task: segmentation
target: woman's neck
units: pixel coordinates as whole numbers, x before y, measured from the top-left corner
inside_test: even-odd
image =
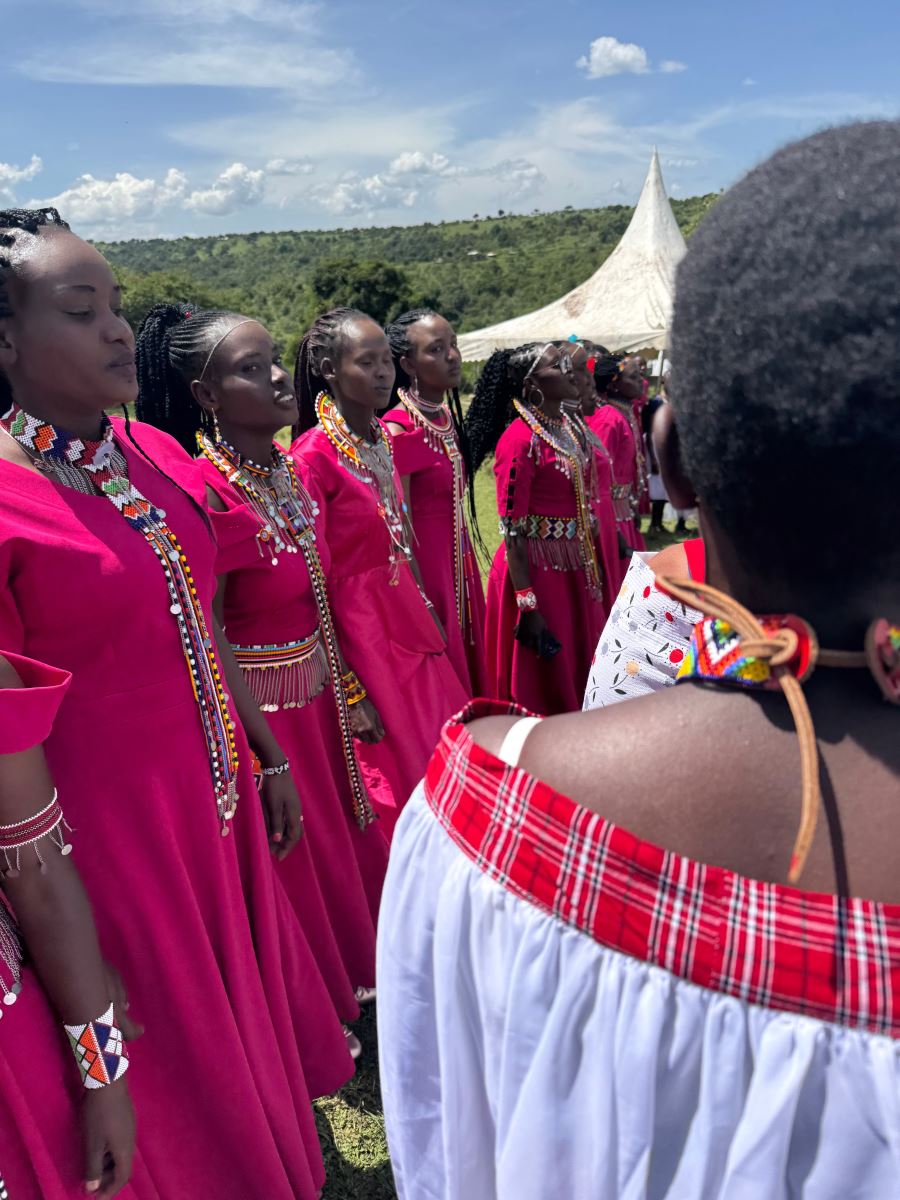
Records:
[[[438,407],[444,403],[444,390],[425,387],[420,387],[415,391],[409,388],[409,393],[414,400],[421,399],[424,403],[433,408]]]
[[[15,401],[30,416],[64,430],[85,441],[97,441],[102,435],[102,428],[105,411],[88,412],[74,411],[45,397],[21,400],[14,396]]]
[[[347,398],[335,396],[335,404],[340,414],[352,432],[358,436],[368,441],[373,441],[371,430],[374,414],[371,409]]]
[[[560,420],[563,410],[560,401],[548,401],[545,398],[537,409],[538,413],[548,420],[556,422]]]
[[[262,466],[267,466],[272,462],[273,454],[273,434],[262,432],[231,427],[224,423],[220,423],[221,436],[226,443],[238,452],[241,457]]]

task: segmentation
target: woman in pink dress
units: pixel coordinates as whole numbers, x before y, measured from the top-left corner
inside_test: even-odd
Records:
[[[593,415],[587,418],[589,426],[607,449],[611,461],[613,479],[612,494],[618,530],[631,550],[646,549],[637,521],[640,472],[637,455],[637,445],[629,417],[631,397],[640,393],[641,385],[638,369],[633,359],[630,364],[601,347],[597,347],[594,371],[595,386],[600,402]]]
[[[0,260],[0,384],[7,392],[0,442],[0,649],[14,669],[3,677],[0,808],[3,889],[27,947],[29,966],[22,970],[9,926],[0,938],[0,976],[6,1004],[0,1028],[0,1144],[6,1181],[15,1200],[72,1200],[83,1192],[155,1200],[178,1196],[314,1198],[324,1179],[299,1049],[305,1001],[311,998],[316,968],[270,864],[246,739],[234,724],[224,686],[243,705],[239,679],[215,646],[212,604],[214,552],[199,476],[190,489],[171,482],[185,455],[171,439],[154,430],[107,420],[103,410],[135,400],[134,338],[121,313],[119,288],[103,256],[69,232],[54,210],[0,215],[6,257]],[[284,851],[300,834],[296,794],[285,772],[267,777],[264,796],[272,841]],[[281,766],[283,755],[263,722],[252,729],[255,747],[269,771]],[[128,1016],[146,1026],[126,1075],[118,1030],[128,1034]],[[81,1051],[82,1088],[62,1022]],[[320,1037],[332,1036],[312,1007],[308,1014]],[[104,969],[101,954],[116,965],[126,988]],[[334,1039],[343,1047],[340,1025],[332,1014]],[[334,1086],[353,1069],[348,1055]]]
[[[377,744],[359,747],[370,793],[387,837],[423,771],[444,720],[465,702],[466,692],[447,654],[443,627],[423,589],[410,542],[399,477],[394,465],[388,432],[374,414],[389,404],[394,378],[393,360],[384,330],[362,312],[340,308],[318,318],[303,340],[294,375],[300,409],[299,438],[292,450],[303,481],[320,510],[319,527],[330,553],[329,585],[336,627],[344,653],[357,671],[381,717],[386,736]]]
[[[414,548],[426,594],[433,603],[448,636],[448,655],[470,695],[484,695],[488,686],[484,650],[485,597],[465,510],[465,499],[468,492],[470,521],[477,534],[473,482],[468,445],[463,431],[459,392],[461,359],[454,330],[442,316],[426,308],[404,313],[386,328],[397,376],[393,398],[396,403],[383,418],[392,437],[395,461],[407,500],[414,537]]]
[[[271,336],[259,322],[228,312],[206,312],[170,303],[151,309],[138,338],[139,416],[176,437],[199,458],[192,466],[204,479],[218,546],[219,606],[223,626],[247,684],[292,765],[303,804],[305,838],[278,869],[341,1017],[349,1022],[358,1016],[357,998],[369,999],[374,983],[375,928],[388,846],[374,818],[357,762],[354,738],[376,743],[382,734],[378,715],[343,658],[334,629],[325,580],[330,568],[328,544],[317,537],[314,507],[285,452],[272,439],[279,430],[296,422],[298,414],[291,378],[277,360]]]
[[[595,515],[589,491],[591,464],[561,406],[578,398],[569,352],[551,343],[495,352],[485,365],[465,422],[475,469],[493,452],[498,506],[504,541],[496,553],[488,580],[486,642],[492,696],[516,701],[541,714],[579,709],[594,646],[605,621],[603,572],[595,541]]]

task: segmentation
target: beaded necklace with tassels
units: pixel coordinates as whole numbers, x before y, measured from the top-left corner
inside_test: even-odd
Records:
[[[587,453],[581,448],[575,431],[568,417],[563,413],[558,423],[550,423],[544,416],[516,398],[513,402],[515,410],[532,432],[532,451],[537,458],[537,443],[542,442],[555,452],[553,465],[572,483],[576,501],[577,540],[589,595],[598,602],[603,600],[603,577],[597,554],[592,524],[594,518],[589,494],[588,475],[590,465]]]
[[[423,431],[426,443],[436,454],[445,453],[452,470],[453,542],[453,559],[455,594],[458,620],[464,635],[471,630],[473,618],[472,603],[468,593],[468,575],[466,571],[466,556],[472,554],[471,544],[465,517],[465,498],[466,486],[465,467],[451,413],[446,402],[436,407],[435,416],[440,415],[440,423],[421,410],[419,403],[408,390],[401,388],[398,392],[400,400],[416,426]]]
[[[15,403],[0,420],[0,425],[26,452],[40,471],[86,494],[105,496],[135,531],[141,534],[156,556],[164,574],[170,602],[169,610],[176,623],[206,741],[221,834],[226,837],[236,810],[238,762],[235,733],[214,648],[187,559],[174,533],[166,523],[166,513],[146,499],[129,479],[127,461],[117,443],[112,423],[104,415],[99,440],[84,440],[31,416]]]
[[[261,555],[268,548],[273,565],[277,565],[279,552],[302,553],[309,576],[316,604],[320,629],[326,653],[341,735],[342,748],[350,786],[354,819],[361,830],[376,819],[361,773],[354,742],[350,711],[341,681],[342,663],[328,596],[327,585],[316,543],[315,518],[320,510],[297,475],[292,457],[274,442],[272,447],[273,463],[268,467],[251,462],[222,440],[217,441],[201,430],[197,435],[198,448],[239,494],[260,525],[257,541]]]
[[[800,746],[802,788],[801,819],[788,870],[788,882],[796,885],[805,865],[815,832],[821,801],[818,756],[815,731],[802,686],[817,666],[837,668],[868,668],[886,701],[900,706],[900,629],[881,618],[870,625],[861,651],[838,651],[821,648],[812,626],[795,615],[755,616],[735,600],[708,584],[658,575],[657,587],[706,615],[693,630],[690,650],[680,669],[677,682],[699,679],[757,689],[780,691],[786,696],[794,720]]]

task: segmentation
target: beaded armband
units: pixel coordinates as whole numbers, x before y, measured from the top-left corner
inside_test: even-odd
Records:
[[[260,767],[260,774],[265,777],[272,777],[281,775],[290,772],[290,761],[286,759],[280,764],[273,767]]]
[[[352,670],[341,676],[341,686],[347,704],[352,706],[360,702],[367,697],[367,693],[357,675]]]
[[[56,789],[51,802],[34,815],[22,821],[0,826],[0,849],[5,865],[2,872],[5,877],[16,879],[21,871],[21,852],[31,846],[42,873],[46,873],[46,867],[39,843],[46,838],[65,856],[71,854],[72,846],[65,839],[63,829],[71,832],[58,801]]]
[[[75,1056],[82,1078],[82,1082],[87,1089],[98,1089],[114,1083],[124,1075],[130,1064],[122,1033],[115,1023],[114,1007],[112,1002],[106,1011],[94,1021],[84,1024],[64,1026]]]

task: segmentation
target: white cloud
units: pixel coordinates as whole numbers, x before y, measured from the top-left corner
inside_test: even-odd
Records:
[[[186,206],[194,211],[219,216],[232,213],[240,208],[256,204],[263,198],[264,186],[264,172],[260,170],[251,170],[240,162],[233,164],[218,176],[211,188],[195,190],[186,198]]]
[[[688,69],[686,64],[677,60],[665,60],[660,63],[659,69],[661,73],[668,74],[681,73]]]
[[[445,155],[434,153],[427,155],[421,151],[404,151],[390,163],[389,172],[395,176],[401,176],[413,174],[432,174],[445,175],[451,168],[450,161]]]
[[[589,78],[603,78],[625,73],[642,74],[649,72],[649,63],[646,51],[636,44],[619,42],[615,37],[604,36],[596,39],[591,43],[588,56],[583,56],[575,63],[578,67],[586,70]]]
[[[751,77],[745,77],[742,82],[742,86],[747,87],[753,87],[757,86],[757,81]]]
[[[319,190],[318,197],[323,207],[336,214],[372,213],[376,210],[415,206],[419,194],[417,189],[403,186],[388,171],[364,177],[354,172],[348,173],[334,186],[325,186]]]
[[[0,185],[10,185],[33,180],[43,169],[42,159],[36,155],[32,155],[29,163],[22,168],[9,163],[0,162]]]
[[[266,164],[265,170],[268,175],[292,177],[308,175],[315,171],[315,164],[307,159],[287,159],[282,157],[270,159]]]

